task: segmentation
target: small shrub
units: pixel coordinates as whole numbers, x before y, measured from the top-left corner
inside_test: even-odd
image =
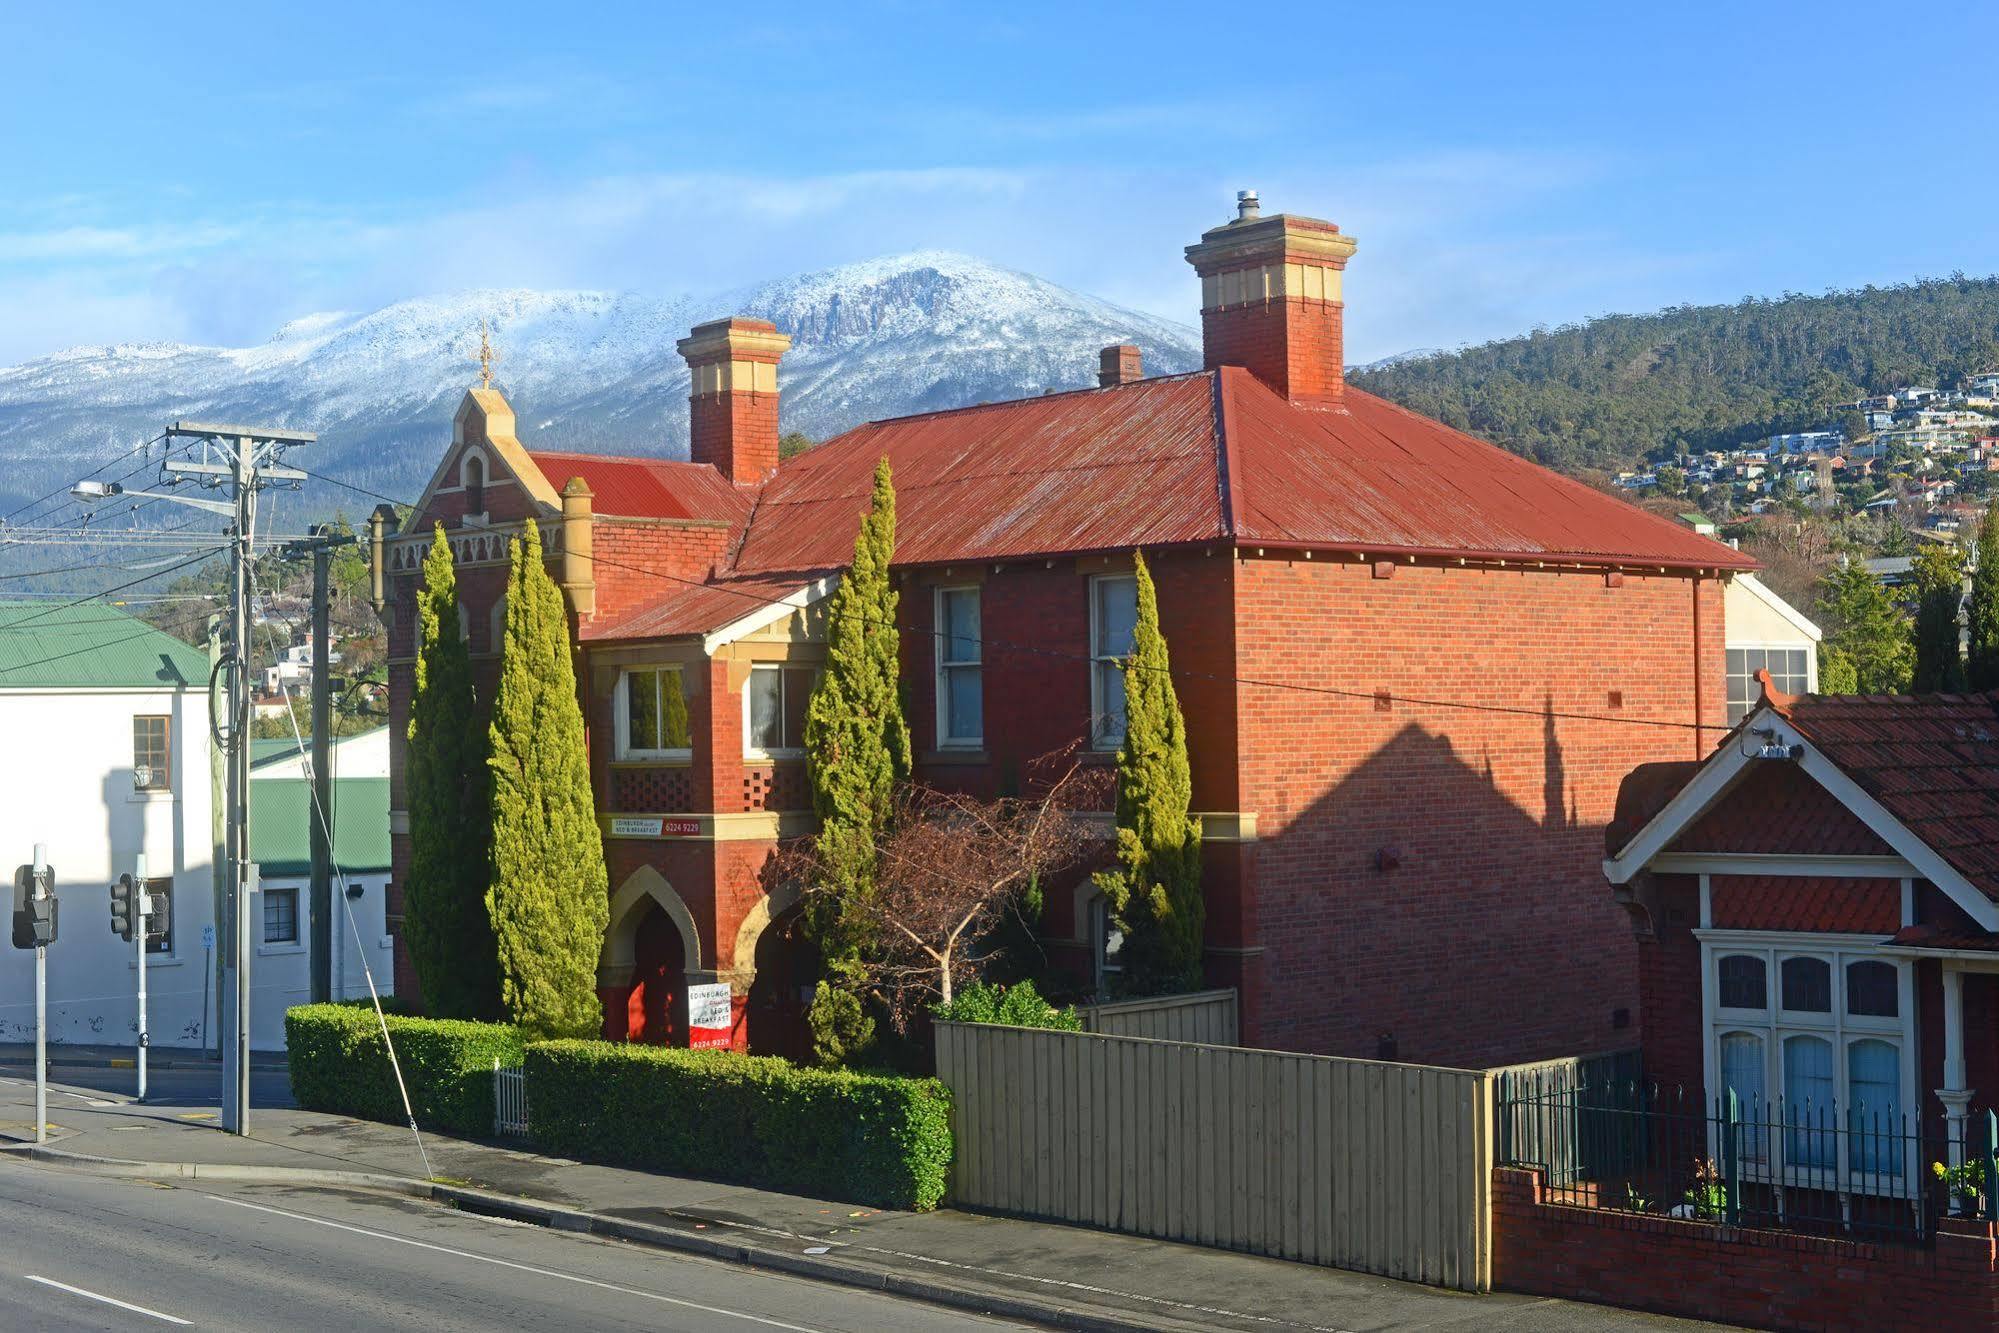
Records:
[[[952,1149],[948,1091],[934,1079],[797,1067],[782,1059],[597,1041],[564,1040],[531,1044],[525,1058],[531,1136],[543,1150],[591,1160],[708,1177],[888,1208],[928,1210],[944,1195]]]
[[[1023,980],[1010,987],[975,982],[957,994],[951,1003],[937,1006],[934,1010],[935,1017],[945,1021],[996,1024],[1067,1031],[1082,1031],[1083,1023],[1073,1008],[1057,1008],[1042,997],[1031,980]]]
[[[486,1136],[493,1132],[492,1066],[496,1057],[504,1067],[519,1064],[524,1043],[511,1025],[408,1017],[389,1012],[387,1020],[418,1124],[463,1135]],[[340,1003],[297,1006],[286,1014],[288,1059],[293,1097],[302,1108],[392,1123],[405,1122],[403,1103],[373,1009],[367,1005]]]

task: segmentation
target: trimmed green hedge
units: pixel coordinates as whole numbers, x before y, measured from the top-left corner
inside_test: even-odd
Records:
[[[714,1178],[882,1207],[929,1210],[943,1199],[952,1151],[948,1092],[938,1080],[798,1067],[776,1058],[593,1041],[564,1040],[531,1044],[524,1057],[531,1136],[543,1150],[604,1162]]]
[[[945,1021],[994,1024],[1077,1032],[1084,1030],[1082,1020],[1073,1007],[1057,1008],[1040,995],[1032,980],[1024,979],[1011,987],[978,982],[964,988],[951,1003],[933,1006],[934,1016]]]
[[[520,1064],[524,1043],[511,1025],[390,1015],[386,1016],[418,1124],[468,1136],[490,1136],[493,1131],[494,1103],[491,1071],[496,1057],[504,1067]],[[349,1004],[317,1004],[291,1008],[285,1017],[292,1095],[302,1108],[394,1123],[405,1122],[403,1105],[372,1006]]]

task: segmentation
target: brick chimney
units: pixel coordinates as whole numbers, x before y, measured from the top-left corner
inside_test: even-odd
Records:
[[[1238,192],[1238,218],[1204,233],[1200,243],[1187,247],[1186,256],[1201,278],[1205,366],[1244,366],[1294,404],[1336,404],[1344,390],[1342,271],[1356,244],[1332,223],[1287,215],[1261,216],[1256,192]]]
[[[1134,344],[1120,344],[1104,348],[1100,353],[1099,382],[1100,387],[1111,387],[1135,382],[1143,378],[1141,349]]]
[[[698,325],[676,347],[690,367],[690,456],[694,462],[714,465],[728,480],[740,484],[760,482],[778,467],[778,363],[792,341],[767,321],[731,317]]]

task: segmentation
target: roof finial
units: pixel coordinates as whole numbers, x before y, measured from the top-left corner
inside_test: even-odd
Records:
[[[481,343],[479,353],[481,384],[482,389],[490,389],[492,385],[492,365],[496,357],[490,342],[487,319],[481,318]]]

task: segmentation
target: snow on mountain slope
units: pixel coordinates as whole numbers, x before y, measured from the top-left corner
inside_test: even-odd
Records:
[[[256,422],[317,430],[321,441],[297,456],[303,466],[392,495],[415,497],[448,437],[451,412],[475,374],[480,321],[489,321],[498,355],[494,378],[513,403],[529,446],[685,456],[687,371],[673,344],[700,320],[737,313],[769,319],[795,338],[782,370],[784,427],[822,438],[866,420],[1091,384],[1100,347],[1128,340],[1143,347],[1148,374],[1188,370],[1201,361],[1198,332],[964,256],[919,251],[698,298],[583,291],[478,291],[409,300],[367,314],[324,313],[293,320],[258,347],[231,349],[156,343],[74,348],[0,372],[0,513],[72,479],[178,419]],[[358,496],[314,488],[310,508],[366,508]]]

